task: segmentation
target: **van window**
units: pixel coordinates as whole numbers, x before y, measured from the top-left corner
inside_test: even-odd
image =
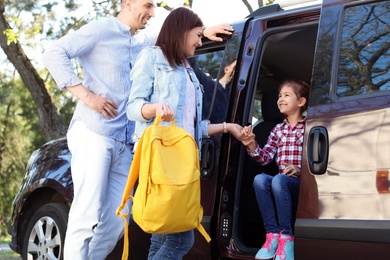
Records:
[[[189,59],[190,64],[193,68],[199,80],[203,87],[204,92],[203,97],[203,113],[202,118],[210,120],[211,123],[220,123],[226,121],[227,113],[235,71],[239,47],[241,42],[241,34],[237,33],[230,39],[226,42],[220,45],[215,46],[203,53],[199,53],[193,57]]]
[[[343,27],[342,31],[336,94],[340,97],[344,97],[367,94],[382,91],[390,91],[390,75],[389,71],[390,67],[389,61],[390,57],[390,1],[382,1],[384,2],[369,3],[356,6],[352,6],[345,9]]]

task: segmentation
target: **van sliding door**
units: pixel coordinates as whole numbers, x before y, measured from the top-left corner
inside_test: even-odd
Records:
[[[309,259],[374,259],[387,258],[390,254],[390,70],[390,1],[376,1],[324,0],[318,34],[311,93],[305,135],[300,201],[295,229],[296,241],[295,245],[296,259],[307,259],[308,254],[314,257]]]

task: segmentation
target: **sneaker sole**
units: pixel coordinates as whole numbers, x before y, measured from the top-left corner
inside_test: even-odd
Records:
[[[263,258],[255,257],[256,260],[267,260],[272,259],[275,257],[273,256],[272,256],[268,258]]]

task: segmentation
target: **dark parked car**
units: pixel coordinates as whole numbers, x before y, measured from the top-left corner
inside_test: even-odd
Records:
[[[258,143],[264,144],[271,128],[283,118],[275,107],[278,86],[284,79],[295,78],[312,82],[303,147],[301,190],[295,225],[295,258],[299,260],[310,259],[388,259],[390,254],[390,25],[390,1],[360,0],[324,0],[322,4],[294,8],[272,5],[259,9],[241,21],[234,23],[234,36],[220,43],[205,41],[191,62],[204,86],[204,117],[214,122],[233,122],[243,125],[253,123]],[[263,172],[276,175],[275,166],[260,167],[248,156],[242,144],[226,133],[203,140],[201,162],[203,225],[213,239],[209,245],[196,231],[196,242],[186,259],[252,259],[266,238],[252,186],[254,175]],[[14,201],[14,209],[9,229],[12,239],[10,245],[13,250],[22,254],[23,258],[38,259],[43,255],[48,259],[61,258],[68,211],[72,200],[72,183],[69,166],[70,157],[65,138],[47,143],[32,155],[20,191]],[[150,236],[142,232],[135,223],[130,222],[130,259],[146,259]],[[223,75],[224,67],[236,60],[237,64],[233,80],[224,85],[217,83]],[[122,243],[120,241],[109,259],[120,259]]]

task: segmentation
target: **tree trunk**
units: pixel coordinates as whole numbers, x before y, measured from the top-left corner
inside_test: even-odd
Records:
[[[25,54],[19,42],[7,44],[7,37],[4,33],[4,30],[11,29],[9,24],[6,19],[5,15],[4,0],[0,0],[0,44],[9,61],[12,63],[20,75],[22,80],[29,91],[37,107],[39,122],[41,128],[41,132],[44,138],[48,141],[64,136],[66,133],[66,128],[60,116],[57,108],[54,104],[45,86],[44,82]]]

